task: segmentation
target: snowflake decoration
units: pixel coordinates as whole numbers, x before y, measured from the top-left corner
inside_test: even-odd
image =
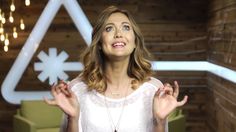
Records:
[[[82,65],[80,63],[76,62],[65,62],[68,57],[69,57],[67,53],[64,51],[60,52],[59,56],[58,54],[57,56],[57,49],[55,48],[49,48],[49,52],[48,56],[44,51],[42,51],[38,54],[38,58],[42,61],[40,62],[36,62],[34,65],[35,72],[36,71],[42,71],[38,76],[39,80],[43,81],[44,83],[46,79],[49,78],[49,84],[51,85],[58,82],[58,79],[62,80],[66,80],[68,79],[68,75],[63,71],[78,71],[82,69]]]

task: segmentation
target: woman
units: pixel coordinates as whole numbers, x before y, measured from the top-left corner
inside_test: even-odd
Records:
[[[144,45],[144,40],[139,28],[129,13],[125,10],[118,9],[117,7],[111,6],[106,9],[101,13],[97,22],[94,27],[92,35],[92,43],[83,54],[82,59],[84,66],[82,73],[68,84],[62,81],[58,84],[53,86],[51,91],[54,98],[53,100],[44,99],[48,104],[60,107],[64,112],[67,118],[64,118],[64,122],[62,126],[62,130],[68,132],[142,132],[162,132],[167,131],[167,115],[177,107],[184,105],[187,101],[187,95],[182,101],[178,102],[177,97],[179,92],[179,88],[177,82],[175,82],[175,89],[174,91],[169,83],[164,85],[157,79],[151,77],[152,74],[151,65],[147,58],[149,54]]]

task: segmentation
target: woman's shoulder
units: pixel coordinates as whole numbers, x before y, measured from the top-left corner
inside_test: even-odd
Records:
[[[69,88],[73,89],[71,90],[74,91],[75,91],[79,89],[86,89],[87,87],[87,86],[82,80],[79,76],[75,78],[69,82],[68,83]]]
[[[149,81],[146,82],[152,85],[156,88],[160,88],[163,87],[163,83],[158,79],[154,77],[150,77]]]

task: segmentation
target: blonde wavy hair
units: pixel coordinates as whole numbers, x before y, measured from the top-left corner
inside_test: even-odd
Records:
[[[103,11],[101,13],[98,17],[98,19],[95,24],[93,29],[92,36],[92,41],[90,46],[85,50],[81,56],[81,60],[84,66],[84,68],[80,75],[80,78],[87,84],[88,88],[88,90],[92,90],[94,89],[100,93],[105,92],[107,85],[107,78],[108,78],[105,74],[105,69],[104,69],[106,61],[103,53],[101,49],[100,48],[102,44],[102,31],[103,33],[105,27],[105,23],[112,13],[121,13],[127,16],[131,24],[134,31],[136,48],[134,50],[131,54],[129,63],[127,73],[129,77],[133,78],[132,82],[131,82],[133,90],[134,89],[136,89],[140,83],[142,83],[148,80],[152,74],[151,65],[148,59],[146,58],[150,57],[150,53],[147,50],[144,44],[144,39],[140,30],[130,13],[126,10],[123,10],[118,8],[114,6],[110,6]]]

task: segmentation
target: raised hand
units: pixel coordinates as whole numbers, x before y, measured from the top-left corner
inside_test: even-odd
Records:
[[[54,98],[50,100],[46,98],[44,99],[46,103],[50,105],[57,106],[63,110],[68,116],[77,118],[79,115],[79,104],[77,98],[73,92],[72,92],[68,86],[64,81],[60,81],[59,84],[55,85],[54,84],[51,88],[51,93],[53,97]]]
[[[165,120],[170,113],[177,107],[183,106],[187,101],[188,96],[185,96],[183,100],[179,101],[177,101],[177,98],[179,94],[179,86],[177,82],[178,81],[174,81],[174,91],[172,87],[169,83],[164,84],[164,87],[159,89],[158,90],[155,95],[153,103],[153,110],[155,118],[161,120]]]

